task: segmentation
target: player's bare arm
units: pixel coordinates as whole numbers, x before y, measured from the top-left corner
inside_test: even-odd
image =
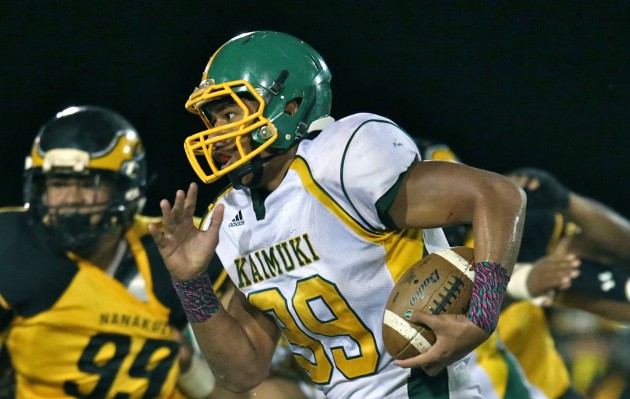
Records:
[[[275,348],[280,336],[280,332],[275,321],[266,314],[251,305],[240,291],[236,290],[227,309],[221,308],[217,314],[207,321],[200,323],[191,324],[198,343],[203,354],[219,383],[234,392],[245,392],[255,387],[267,377]]]
[[[520,168],[506,175],[513,180],[525,190],[529,199],[528,207],[532,208],[553,209],[564,213],[568,220],[579,226],[580,233],[572,236],[565,251],[596,259],[604,263],[617,263],[630,264],[630,250],[626,244],[630,238],[630,222],[611,208],[593,199],[581,196],[570,190],[554,177],[546,171],[534,168]]]
[[[179,292],[201,350],[218,382],[236,392],[244,392],[258,385],[267,375],[273,352],[279,336],[278,328],[266,314],[251,306],[240,292],[234,295],[229,305],[230,313],[217,301],[215,310],[210,314],[190,314],[178,285],[194,282],[198,277],[203,276],[218,243],[220,225],[223,218],[223,205],[217,205],[211,214],[212,223],[207,231],[198,230],[193,221],[198,189],[196,183],[191,183],[186,194],[181,190],[177,191],[172,207],[167,200],[162,200],[160,204],[163,216],[163,230],[154,225],[150,225],[149,230],[157,244]],[[201,302],[190,303],[190,309],[195,309]],[[201,295],[192,299],[203,301],[207,299]]]
[[[426,228],[465,223],[472,223],[474,231],[475,254],[476,260],[491,259],[501,263],[508,271],[512,270],[519,248],[524,218],[526,201],[524,193],[517,185],[507,178],[495,173],[470,167],[462,164],[440,161],[421,161],[411,166],[400,192],[390,209],[390,215],[399,228],[417,227]]]
[[[524,219],[525,195],[518,185],[498,174],[448,162],[416,162],[408,172],[402,187],[390,210],[390,216],[399,228],[427,228],[462,223],[472,223],[475,243],[475,258],[477,262],[488,261],[493,264],[499,264],[507,273],[511,273],[519,247]],[[491,332],[481,328],[463,315],[448,315],[434,316],[414,311],[410,321],[426,324],[435,331],[437,341],[430,350],[416,357],[395,362],[402,367],[422,367],[429,375],[436,375],[445,367],[464,356],[486,340]]]
[[[630,239],[630,222],[625,218],[610,208],[592,199],[573,193],[569,194],[569,205],[565,213],[569,219],[580,227],[580,233],[572,237],[568,250],[573,252],[577,252],[582,256],[587,256],[605,263],[624,264],[630,271],[630,248],[627,244]]]
[[[576,291],[560,291],[554,303],[558,306],[573,308],[592,313],[610,320],[622,323],[630,323],[630,303],[612,300],[591,295]]]

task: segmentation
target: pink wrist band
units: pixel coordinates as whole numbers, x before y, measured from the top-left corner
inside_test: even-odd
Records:
[[[507,270],[498,263],[494,262],[485,261],[475,263],[475,279],[467,318],[490,335],[496,328],[502,303],[509,279]]]
[[[208,275],[204,273],[188,281],[180,281],[172,280],[173,285],[179,297],[185,312],[190,323],[201,323],[209,319],[219,311],[221,304],[212,287],[212,284]]]

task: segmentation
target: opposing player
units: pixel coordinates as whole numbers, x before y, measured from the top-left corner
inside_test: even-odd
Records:
[[[553,176],[546,171],[534,168],[525,168],[511,171],[508,175],[524,188],[528,197],[528,215],[520,254],[518,275],[515,280],[521,286],[512,290],[512,296],[530,301],[520,301],[509,306],[503,311],[498,333],[508,349],[514,354],[534,385],[538,387],[550,398],[573,398],[582,397],[572,388],[567,368],[556,348],[543,310],[533,303],[567,307],[584,310],[615,321],[630,322],[630,221],[614,210],[598,201],[578,194],[568,189]],[[564,274],[564,281],[556,279]],[[572,258],[578,261],[567,262]],[[532,352],[531,347],[539,348]]]
[[[3,209],[0,214],[0,346],[5,349],[15,374],[15,396],[21,398],[119,397],[138,398],[180,398],[185,390],[194,397],[206,396],[210,389],[204,381],[195,380],[198,371],[190,370],[191,356],[179,356],[183,335],[179,333],[188,324],[157,249],[146,228],[149,221],[156,222],[139,214],[145,200],[146,178],[145,152],[139,134],[125,118],[110,110],[92,105],[64,109],[41,128],[26,162],[24,191],[27,207]],[[182,365],[193,374],[180,374],[180,360]],[[176,385],[185,376],[191,385]]]
[[[581,309],[615,321],[630,322],[630,278],[627,247],[624,243],[630,241],[630,221],[603,204],[570,191],[546,171],[534,168],[521,168],[508,173],[509,177],[522,186],[528,196],[527,213],[519,255],[508,288],[497,330],[492,336],[475,350],[469,365],[473,371],[473,375],[481,384],[484,398],[573,399],[582,397],[571,385],[569,371],[562,356],[555,346],[544,308],[551,305]],[[448,146],[425,139],[415,138],[424,159],[431,159],[461,162]],[[468,225],[456,225],[444,230],[451,245],[474,245]]]
[[[478,398],[477,388],[461,359],[488,337],[495,327],[502,298],[519,246],[525,202],[522,190],[510,180],[494,173],[446,162],[422,162],[413,140],[395,122],[375,114],[355,114],[335,122],[331,117],[330,71],[320,55],[303,41],[282,33],[263,31],[241,35],[227,42],[210,58],[200,85],[187,100],[186,109],[200,116],[208,129],[185,139],[188,160],[202,181],[209,183],[226,174],[232,183],[209,209],[201,232],[192,222],[198,192],[194,182],[186,192],[178,191],[172,206],[163,199],[164,231],[149,227],[170,272],[200,346],[217,379],[234,391],[249,390],[266,377],[280,333],[285,334],[297,361],[329,398],[407,398],[425,394],[437,398]],[[428,324],[437,334],[437,342],[428,352],[411,359],[395,361],[385,352],[380,331],[386,300],[398,276],[425,254],[448,245],[440,226],[468,222],[474,223],[476,271],[477,276],[471,310],[467,316],[411,314],[410,321]],[[238,289],[226,309],[221,306],[204,271],[215,251]]]

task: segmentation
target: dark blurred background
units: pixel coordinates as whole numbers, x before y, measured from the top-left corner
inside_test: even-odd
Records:
[[[113,108],[127,117],[139,129],[147,147],[150,169],[159,175],[150,191],[146,214],[158,215],[158,199],[173,197],[174,191],[197,179],[186,161],[182,143],[186,135],[201,130],[202,121],[185,111],[183,104],[199,80],[210,54],[221,44],[237,34],[258,29],[280,30],[304,39],[324,56],[333,72],[333,116],[339,118],[355,112],[368,111],[390,117],[410,133],[449,144],[467,164],[499,172],[522,166],[545,167],[576,191],[597,198],[630,217],[629,184],[630,158],[627,153],[630,142],[630,7],[627,1],[596,2],[578,1],[465,2],[385,1],[127,1],[0,1],[0,171],[2,179],[0,206],[20,204],[23,160],[39,127],[58,111],[70,105],[93,104]],[[201,188],[208,204],[223,183]]]

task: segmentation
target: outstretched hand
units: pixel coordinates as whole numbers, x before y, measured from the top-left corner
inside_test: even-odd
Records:
[[[412,358],[401,360],[396,360],[395,364],[403,368],[420,367],[430,376],[435,376],[448,366],[464,357],[487,339],[489,335],[470,321],[465,314],[459,315],[448,314],[434,315],[421,311],[414,311],[408,319],[412,323],[427,325],[436,335],[436,342],[425,352]]]
[[[173,206],[166,200],[159,202],[163,217],[163,230],[153,224],[149,225],[149,231],[155,241],[169,271],[174,279],[181,281],[189,280],[205,271],[215,251],[219,237],[219,228],[222,221],[224,208],[221,204],[216,206],[211,216],[211,225],[207,231],[198,230],[193,221],[198,189],[196,183],[191,183],[186,194],[183,190],[177,190]]]
[[[551,255],[543,257],[534,263],[534,268],[529,274],[527,281],[527,287],[530,294],[534,297],[547,294],[551,291],[560,290],[565,290],[571,287],[572,280],[578,277],[580,273],[579,269],[580,261],[575,255],[571,254],[565,255]]]

